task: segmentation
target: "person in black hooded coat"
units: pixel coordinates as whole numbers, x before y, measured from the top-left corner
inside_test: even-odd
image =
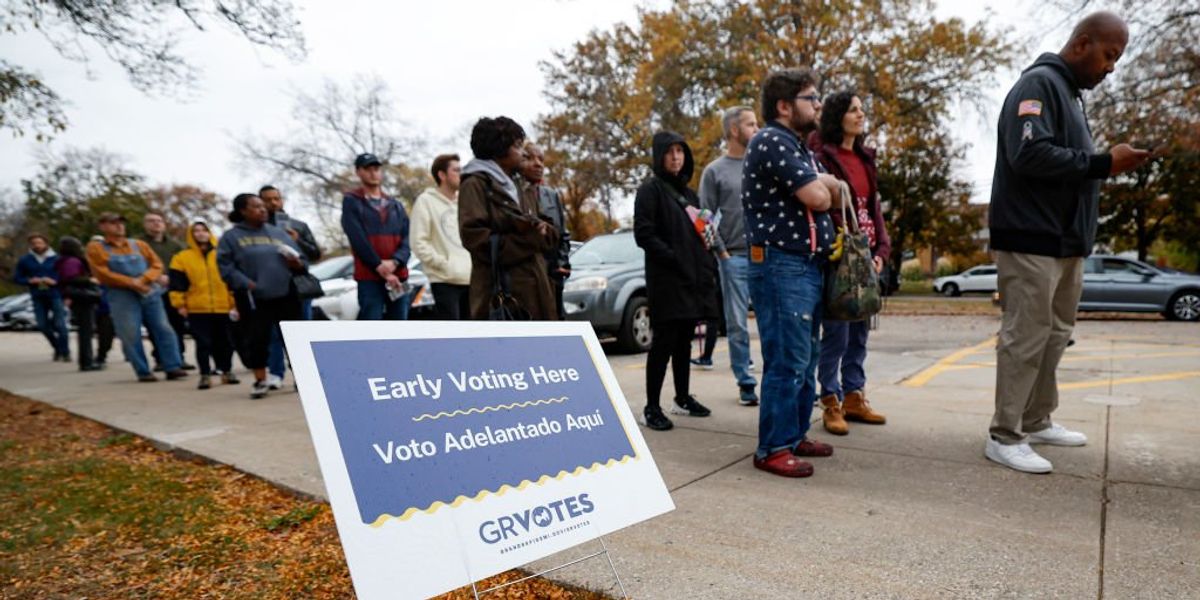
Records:
[[[695,228],[687,207],[699,208],[698,196],[686,186],[694,171],[694,161],[689,147],[681,135],[668,131],[660,131],[653,136],[652,155],[653,174],[639,187],[635,198],[634,231],[636,242],[645,252],[645,267],[650,316],[654,332],[651,348],[647,357],[647,405],[644,412],[646,426],[665,431],[674,425],[663,413],[659,399],[668,361],[672,364],[675,393],[673,413],[701,417],[710,415],[710,411],[689,394],[690,345],[697,321],[718,318],[720,307],[717,297],[717,263]]]

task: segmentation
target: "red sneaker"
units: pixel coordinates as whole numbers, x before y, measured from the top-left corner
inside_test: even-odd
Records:
[[[827,457],[833,455],[833,446],[823,443],[808,438],[804,438],[792,452],[795,456],[812,457]]]
[[[755,457],[753,463],[756,468],[784,477],[798,478],[812,476],[813,468],[810,463],[798,459],[787,449],[776,452],[762,459]]]

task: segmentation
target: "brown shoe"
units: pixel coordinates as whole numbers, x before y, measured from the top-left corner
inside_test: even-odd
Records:
[[[886,423],[886,417],[874,411],[870,406],[864,394],[861,390],[852,392],[846,394],[844,400],[842,407],[846,420],[872,424],[881,425]]]
[[[846,435],[848,432],[848,426],[845,420],[843,410],[836,395],[830,394],[821,398],[820,402],[823,408],[823,426],[827,432],[837,435]]]

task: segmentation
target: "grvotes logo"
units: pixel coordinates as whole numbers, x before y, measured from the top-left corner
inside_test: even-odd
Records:
[[[542,505],[482,522],[478,530],[481,540],[488,544],[492,544],[512,539],[539,529],[544,529],[556,523],[562,523],[592,512],[595,508],[587,492]]]

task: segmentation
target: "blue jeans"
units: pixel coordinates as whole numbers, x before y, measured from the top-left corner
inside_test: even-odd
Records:
[[[818,379],[822,396],[833,394],[841,401],[847,393],[864,390],[866,383],[864,364],[867,353],[867,343],[870,327],[870,319],[856,322],[834,321],[823,321]]]
[[[168,321],[162,302],[162,294],[154,294],[146,297],[132,290],[110,288],[108,298],[115,330],[121,341],[124,354],[138,376],[150,375],[151,371],[142,343],[141,332],[144,324],[160,351],[161,364],[166,372],[180,369],[181,361],[177,339]]]
[[[383,281],[357,281],[357,297],[359,305],[359,311],[357,320],[407,320],[408,310],[412,299],[410,293],[393,301],[389,300],[386,286]]]
[[[48,293],[31,293],[31,298],[38,330],[42,332],[57,356],[69,356],[70,352],[69,343],[69,334],[66,319],[65,308],[61,296],[57,293],[52,292]]]
[[[748,260],[746,256],[732,255],[729,259],[719,260],[720,278],[722,290],[727,337],[732,371],[740,387],[757,386],[757,380],[749,372],[750,352],[750,338],[748,326],[749,293],[748,276]]]
[[[278,326],[274,328],[268,353],[268,369],[269,373],[282,378],[286,368],[284,347],[282,337],[281,330]],[[312,299],[301,301],[302,320],[312,320]]]
[[[822,258],[767,249],[761,262],[749,261],[749,285],[757,316],[764,364],[759,423],[759,442],[756,454],[761,459],[779,450],[795,448],[804,439],[809,428],[816,395],[815,373],[820,351],[819,340],[823,283]]]

